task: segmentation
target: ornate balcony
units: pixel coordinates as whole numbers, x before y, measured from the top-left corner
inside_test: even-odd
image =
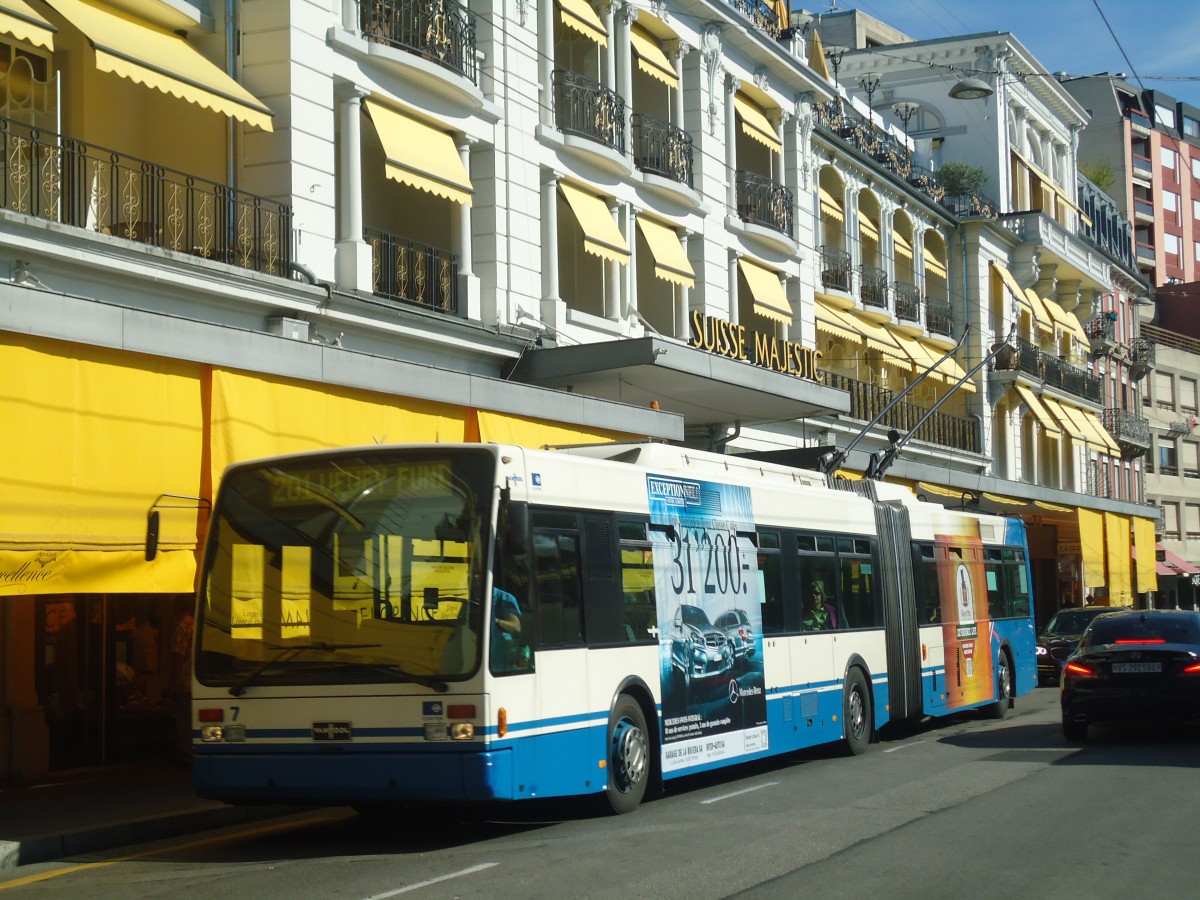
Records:
[[[666,121],[644,113],[635,113],[631,115],[632,122],[631,133],[635,165],[641,170],[693,187],[693,138],[682,129]]]
[[[1156,343],[1146,338],[1139,337],[1134,340],[1130,362],[1130,376],[1136,380],[1144,377],[1156,364]]]
[[[981,194],[974,192],[966,194],[945,195],[940,202],[942,206],[948,209],[958,218],[986,218],[995,219],[999,218],[999,208],[993,201]]]
[[[953,314],[951,305],[948,301],[927,297],[925,301],[926,309],[926,326],[930,334],[949,338],[953,332]]]
[[[919,190],[936,203],[942,203],[946,195],[945,189],[936,173],[922,167],[913,165],[907,183]]]
[[[146,160],[86,144],[66,136],[0,117],[0,203],[6,210],[273,275],[289,277],[292,257],[291,207]]]
[[[359,0],[359,25],[366,40],[388,45],[413,53],[447,68],[478,84],[475,26],[475,17],[463,6],[449,0]]]
[[[851,291],[852,275],[852,260],[849,253],[837,247],[821,246],[819,250],[821,259],[821,282],[823,287],[848,293]]]
[[[1122,459],[1131,460],[1142,456],[1148,451],[1151,441],[1149,423],[1147,419],[1120,409],[1105,409],[1103,413],[1103,421],[1106,428],[1119,445]]]
[[[739,218],[749,223],[765,226],[792,237],[793,233],[793,212],[794,202],[792,192],[782,185],[756,173],[739,170],[736,174],[736,188],[737,210]]]
[[[1102,313],[1086,323],[1084,327],[1089,339],[1091,353],[1098,355],[1111,355],[1117,345],[1115,317],[1110,318],[1108,314]]]
[[[979,433],[973,420],[936,411],[921,427],[914,436],[916,440],[939,446],[979,454]],[[850,396],[850,417],[868,423],[895,398],[895,392],[886,388],[854,379],[837,373],[826,372],[826,383],[833,387],[847,391]],[[883,428],[893,428],[905,433],[910,432],[928,411],[927,407],[906,398],[897,403],[878,423]]]
[[[747,17],[756,28],[774,39],[778,39],[781,34],[781,30],[779,18],[775,12],[775,7],[761,0],[727,0],[730,6]]]
[[[895,301],[895,312],[898,322],[921,323],[921,295],[919,290],[914,284],[906,282],[894,282],[892,288]]]
[[[889,300],[889,285],[886,271],[878,266],[868,265],[859,265],[860,299],[865,309],[890,313]]]
[[[372,229],[364,229],[364,240],[372,247],[372,267],[373,293],[390,300],[399,301],[453,316],[460,316],[457,290],[458,278],[457,257],[448,251],[429,246],[392,234]]]
[[[1046,352],[1020,337],[1013,337],[1006,349],[1001,351],[989,364],[991,371],[1011,371],[1021,373],[1045,384],[1099,405],[1103,402],[1103,383],[1101,379]]]
[[[555,70],[553,74],[556,125],[561,132],[593,140],[624,156],[626,143],[624,126],[625,102],[619,95],[595,81],[577,73],[565,70]]]

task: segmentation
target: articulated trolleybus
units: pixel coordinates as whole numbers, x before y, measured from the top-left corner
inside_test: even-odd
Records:
[[[818,472],[650,443],[542,451],[492,444],[373,446],[294,455],[230,466],[214,506],[198,597],[194,683],[194,773],[201,796],[233,802],[333,802],[368,807],[396,802],[482,801],[594,794],[617,812],[628,812],[672,778],[838,740],[861,754],[880,725],[975,708],[998,717],[1037,681],[1026,533],[1020,520],[945,509],[892,484],[829,482]]]

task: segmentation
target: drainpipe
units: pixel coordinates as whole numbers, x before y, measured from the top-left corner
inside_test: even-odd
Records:
[[[227,74],[235,80],[236,50],[235,6],[236,0],[226,0],[225,17],[226,43],[226,60]],[[227,184],[232,188],[236,188],[236,120],[227,116],[228,156]]]

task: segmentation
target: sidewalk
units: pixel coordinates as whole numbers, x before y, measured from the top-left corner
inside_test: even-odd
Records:
[[[29,785],[0,785],[0,870],[288,814],[300,807],[276,806],[237,807],[195,797],[189,766],[156,762],[142,762],[137,764],[87,769],[47,777]]]

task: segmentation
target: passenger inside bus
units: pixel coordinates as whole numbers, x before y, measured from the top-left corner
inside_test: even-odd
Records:
[[[803,620],[803,626],[806,631],[810,631],[834,629],[838,628],[836,612],[833,604],[829,602],[821,584],[815,583],[809,595]]]
[[[491,645],[492,669],[496,672],[509,672],[528,666],[528,659],[522,660],[522,647],[528,646],[521,638],[521,609],[519,603],[514,595],[498,587],[493,587],[493,619]]]

